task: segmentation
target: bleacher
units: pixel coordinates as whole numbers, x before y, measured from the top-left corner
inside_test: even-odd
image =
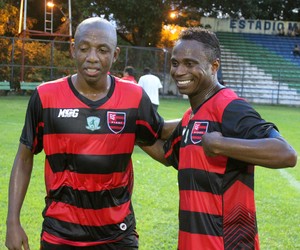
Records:
[[[270,35],[216,32],[220,41],[222,49],[222,77],[229,87],[235,90],[238,94],[252,102],[257,103],[300,105],[300,57],[295,58],[291,52],[296,43],[300,44],[300,37],[286,37]]]
[[[264,47],[266,49],[282,57],[290,62],[291,62],[297,66],[300,66],[300,59],[299,57],[295,57],[292,53],[293,47],[294,49],[295,44],[299,44],[300,46],[300,37],[279,36],[273,35],[268,35],[248,34],[244,34],[244,37],[253,42]]]

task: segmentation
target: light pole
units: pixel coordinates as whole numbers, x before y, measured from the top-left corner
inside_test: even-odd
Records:
[[[22,31],[22,22],[23,18],[24,4],[24,0],[21,0],[20,5],[19,21],[18,33],[19,35]]]
[[[47,35],[49,34],[59,36],[64,36],[61,34],[53,34],[53,7],[56,6],[53,2],[53,0],[50,0],[50,2],[48,6],[47,0],[45,0],[45,23],[44,32],[40,32],[32,30],[27,30],[27,0],[21,0],[20,3],[20,7],[19,26],[18,31],[21,36],[22,42],[22,52],[21,65],[21,69],[20,82],[24,81],[25,55],[25,37],[27,32],[33,34],[38,34]],[[61,12],[64,16],[69,22],[69,34],[67,35],[69,38],[70,46],[71,48],[72,36],[72,29],[71,4],[71,0],[68,0],[68,8],[69,12],[67,17],[60,8],[59,8]],[[46,22],[48,17],[46,14],[50,9],[50,27],[46,26]],[[23,24],[23,29],[22,26],[22,22]]]
[[[56,7],[57,7],[63,16],[65,22],[66,19],[69,23],[69,46],[71,50],[72,38],[72,29],[71,10],[71,0],[68,0],[68,9],[69,11],[68,16],[63,12],[62,8],[55,4],[54,4],[53,0],[46,2],[48,0],[45,0],[45,32],[47,32],[46,27],[47,23],[48,25],[47,15],[49,16],[50,13],[51,31],[51,35],[59,36],[63,36],[63,34],[53,34],[53,8]],[[52,39],[51,44],[51,70],[50,75],[51,81],[53,78],[53,63],[54,43]],[[49,7],[51,11],[49,13]]]
[[[67,15],[63,12],[62,8],[58,7],[58,5],[53,2],[53,0],[48,2],[45,0],[45,32],[47,32],[47,28],[46,27],[49,22],[51,23],[51,33],[53,33],[53,8],[56,7],[57,7],[63,16],[69,23],[69,34],[70,42],[72,39],[72,17],[71,12],[72,14],[71,5],[71,0],[68,0],[68,15]],[[47,19],[50,15],[50,19],[51,20]],[[50,8],[50,13],[49,11]]]
[[[69,16],[69,29],[70,43],[72,39],[72,16],[71,12],[72,14],[71,9],[71,0],[68,0],[68,4]]]
[[[21,0],[20,5],[20,10],[19,23],[19,27],[18,31],[22,36],[22,51],[21,64],[20,81],[22,82],[24,79],[24,72],[25,54],[25,45],[24,40],[26,32],[27,26],[26,27],[27,19],[27,0]],[[23,30],[22,27],[22,20],[23,22]]]
[[[44,27],[44,32],[50,32],[52,35],[53,31],[53,11],[54,3],[52,2],[47,2],[46,4],[46,0],[45,1],[45,7],[44,20],[45,18]]]

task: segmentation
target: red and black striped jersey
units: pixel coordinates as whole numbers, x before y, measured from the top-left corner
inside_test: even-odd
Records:
[[[99,101],[92,101],[79,94],[68,77],[40,85],[33,94],[29,102],[25,122],[20,141],[32,150],[35,155],[43,149],[46,155],[45,163],[46,201],[46,206],[43,213],[44,217],[42,239],[51,243],[78,246],[89,246],[107,243],[119,240],[131,232],[135,227],[134,213],[131,202],[131,198],[133,187],[133,170],[131,156],[136,142],[147,145],[153,144],[160,135],[164,120],[152,108],[151,101],[140,86],[126,83],[111,76],[111,87],[107,96]]]
[[[259,243],[257,231],[255,202],[254,197],[254,166],[234,159],[222,156],[210,157],[205,155],[201,142],[202,135],[207,132],[219,131],[224,137],[242,138],[247,139],[264,138],[269,136],[269,132],[276,125],[264,121],[261,117],[245,100],[238,98],[236,94],[228,88],[223,88],[195,110],[193,118],[191,109],[187,110],[182,120],[171,137],[164,145],[166,157],[173,166],[178,169],[178,177],[180,197],[179,220],[179,233],[178,250],[219,249],[259,249]]]

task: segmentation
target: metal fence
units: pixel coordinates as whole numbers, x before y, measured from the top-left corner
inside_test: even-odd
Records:
[[[76,70],[75,65],[70,52],[70,41],[49,40],[8,37],[0,37],[0,81],[9,81],[12,89],[19,89],[21,81],[30,82],[43,82],[59,78],[74,73]],[[120,77],[123,71],[126,66],[130,65],[135,68],[135,76],[137,80],[143,73],[144,67],[150,67],[153,73],[159,77],[163,84],[163,88],[162,93],[166,93],[170,92],[168,85],[172,84],[169,75],[169,60],[170,54],[169,50],[165,49],[143,47],[125,46],[120,45],[121,51],[117,62],[112,65],[111,73]]]
[[[70,51],[70,42],[65,41],[49,40],[28,39],[0,37],[0,81],[9,81],[11,89],[16,90],[20,89],[20,82],[43,82],[69,75],[75,72],[75,66]],[[249,64],[244,60],[233,56],[224,49],[222,59],[222,67],[221,74],[228,87],[232,88],[235,91],[242,97],[246,98],[249,102],[256,103],[292,105],[300,106],[300,77],[291,78],[283,77],[287,70],[293,70],[288,75],[300,75],[300,68],[292,69],[281,67],[276,67],[276,74],[269,74]],[[143,47],[125,46],[119,46],[121,50],[120,56],[111,69],[112,74],[121,76],[125,66],[132,65],[135,69],[135,75],[137,80],[143,73],[144,67],[150,67],[155,75],[161,79],[163,86],[160,94],[164,96],[170,96],[181,97],[177,90],[175,85],[170,76],[170,49],[164,49]]]

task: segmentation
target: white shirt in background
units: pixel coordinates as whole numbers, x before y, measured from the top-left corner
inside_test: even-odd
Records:
[[[160,79],[156,76],[151,74],[148,74],[141,76],[138,82],[138,86],[139,84],[145,91],[148,95],[152,103],[152,104],[159,105],[159,89],[163,87],[162,86]]]

